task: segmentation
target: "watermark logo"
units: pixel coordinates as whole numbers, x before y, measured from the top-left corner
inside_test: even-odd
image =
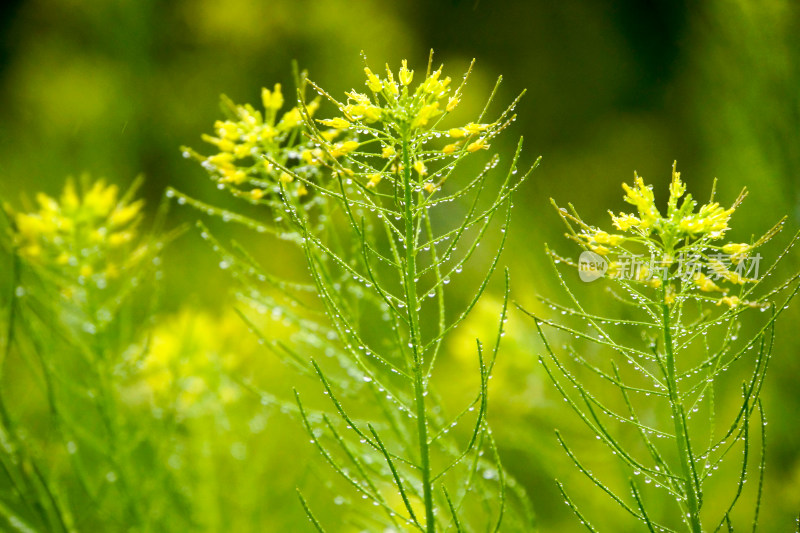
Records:
[[[608,262],[603,256],[591,251],[585,251],[580,254],[578,265],[578,271],[581,280],[585,282],[592,282],[604,276],[608,269]]]
[[[745,257],[722,254],[715,254],[708,257],[697,255],[681,255],[675,258],[660,259],[653,255],[621,254],[611,263],[604,257],[592,251],[584,251],[579,255],[578,270],[581,281],[592,282],[607,275],[610,278],[643,281],[647,281],[656,278],[661,279],[668,271],[672,271],[671,277],[676,277],[689,282],[702,275],[714,280],[726,279],[737,283],[758,280],[761,254]]]

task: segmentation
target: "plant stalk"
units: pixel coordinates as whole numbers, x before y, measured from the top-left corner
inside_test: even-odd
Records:
[[[402,145],[405,235],[405,251],[406,267],[405,272],[406,304],[409,314],[410,334],[414,363],[414,390],[418,432],[418,440],[426,522],[426,533],[435,533],[435,522],[433,508],[433,497],[431,483],[430,452],[429,448],[425,399],[424,366],[423,355],[420,351],[421,341],[417,303],[416,274],[416,259],[414,241],[415,224],[413,219],[411,169],[408,145],[408,134],[404,131]]]
[[[699,514],[699,503],[698,496],[694,482],[692,453],[688,437],[688,433],[677,389],[673,343],[670,330],[670,317],[669,306],[662,301],[662,313],[664,344],[666,356],[667,384],[678,451],[680,459],[687,500],[689,524],[691,533],[703,533]]]

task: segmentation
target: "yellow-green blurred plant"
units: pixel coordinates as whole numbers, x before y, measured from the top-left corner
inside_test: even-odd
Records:
[[[636,175],[633,187],[624,183],[625,201],[637,208],[637,213],[610,214],[617,233],[611,233],[584,222],[573,207],[557,209],[568,228],[568,237],[585,249],[577,262],[550,253],[557,279],[571,301],[566,305],[544,300],[564,317],[558,320],[532,314],[546,352],[539,360],[566,402],[611,453],[623,463],[629,476],[628,495],[604,482],[557,434],[559,442],[580,472],[650,531],[716,531],[740,521],[756,527],[760,510],[764,467],[765,416],[759,395],[773,347],[775,322],[799,290],[798,275],[776,283],[771,277],[776,265],[798,241],[797,234],[769,268],[759,270],[760,248],[782,229],[783,220],[757,240],[745,243],[727,241],[730,218],[746,196],[745,190],[728,209],[712,199],[698,208],[674,166],[666,215],[657,208],[652,188]],[[620,318],[586,308],[556,265],[560,262],[576,267],[582,281],[607,280],[610,297],[627,305],[631,311]],[[722,510],[704,507],[707,492],[727,489],[711,485],[711,477],[720,467],[738,470],[738,483],[727,488],[731,503]],[[750,363],[750,374],[741,385],[741,404],[728,426],[718,422],[732,384],[725,382],[726,372],[742,373]],[[748,479],[755,478],[754,515],[735,514]],[[566,502],[588,529],[595,529],[559,483]],[[557,349],[558,333],[578,339]],[[757,413],[759,445],[750,426]],[[745,314],[758,310],[767,313],[763,320]],[[675,503],[670,508],[656,503],[667,498]],[[545,336],[544,327],[552,328],[556,332]],[[733,450],[743,454],[738,465]]]
[[[272,340],[266,331],[261,340],[303,374],[320,380],[329,405],[311,408],[296,390],[296,410],[316,449],[345,483],[338,503],[353,502],[346,523],[359,530],[469,531],[475,528],[529,530],[533,520],[523,491],[502,468],[494,439],[486,419],[488,382],[499,348],[506,312],[508,281],[496,325],[496,338],[487,349],[477,341],[474,399],[452,415],[436,392],[436,360],[448,338],[476,305],[498,265],[510,216],[512,193],[532,170],[517,178],[521,141],[500,182],[489,179],[500,158],[492,155],[476,168],[472,162],[513,119],[514,102],[492,122],[484,119],[497,87],[475,121],[452,123],[449,117],[459,104],[469,72],[457,87],[430,63],[417,84],[405,60],[396,75],[388,66],[384,77],[365,67],[367,93],[353,89],[342,102],[305,78],[300,79],[297,108],[303,120],[302,148],[281,144],[260,151],[254,168],[269,170],[270,189],[282,205],[269,205],[279,225],[269,227],[238,214],[222,212],[172,190],[171,195],[211,213],[244,223],[261,232],[279,233],[298,244],[311,276],[305,281],[279,279],[239,246],[225,247],[202,225],[202,235],[221,256],[221,265],[243,283],[239,298],[278,314],[294,332],[289,340]],[[477,269],[477,249],[493,229],[500,243],[482,259],[486,264],[468,301],[458,306],[449,287],[466,265]],[[333,117],[316,119],[317,100],[305,103],[305,90],[314,90],[337,109]],[[315,529],[324,531],[322,522],[302,495],[300,499]],[[318,210],[296,198],[299,187],[318,198]],[[496,188],[489,198],[484,194],[489,187]]]
[[[174,411],[177,418],[200,416],[214,412],[236,402],[243,395],[243,390],[232,376],[243,373],[257,350],[258,344],[239,315],[229,309],[217,318],[206,312],[186,308],[174,317],[166,317],[158,322],[146,340],[145,355],[139,364],[139,371],[130,393],[135,398],[150,405],[158,414],[167,410]]]
[[[188,526],[180,493],[169,488],[169,476],[159,460],[160,438],[145,429],[149,420],[132,417],[119,392],[128,366],[126,350],[145,333],[157,292],[149,290],[158,274],[159,254],[164,238],[154,233],[150,238],[137,230],[143,201],[134,199],[135,186],[121,197],[117,186],[84,178],[78,186],[70,179],[58,199],[38,193],[36,210],[17,211],[6,205],[2,241],[3,256],[8,260],[8,292],[5,304],[3,353],[0,362],[0,462],[5,472],[0,517],[14,531],[152,530],[165,531]]]

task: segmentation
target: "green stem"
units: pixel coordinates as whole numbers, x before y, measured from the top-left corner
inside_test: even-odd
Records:
[[[678,450],[678,454],[680,458],[687,500],[688,514],[690,529],[693,533],[703,533],[699,514],[699,503],[697,491],[694,481],[693,468],[693,459],[682,405],[678,393],[676,378],[673,343],[670,330],[670,313],[669,306],[661,301],[662,312],[664,344],[666,356],[667,384]]]
[[[411,171],[407,132],[403,133],[402,144],[405,234],[405,251],[406,267],[405,271],[406,303],[409,315],[410,334],[414,363],[414,390],[418,432],[418,440],[426,521],[426,533],[435,533],[435,525],[431,479],[430,457],[425,399],[423,355],[420,350],[421,340],[417,302],[415,241],[414,237],[415,227],[413,217]]]

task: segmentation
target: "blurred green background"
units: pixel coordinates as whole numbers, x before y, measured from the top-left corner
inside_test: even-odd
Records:
[[[400,2],[319,0],[133,1],[32,0],[4,2],[0,12],[0,197],[8,200],[40,189],[56,195],[66,176],[87,172],[124,185],[143,172],[149,209],[153,212],[168,185],[205,200],[220,203],[202,168],[180,156],[179,145],[202,146],[199,138],[219,116],[218,99],[223,92],[238,102],[259,102],[260,88],[279,82],[291,87],[291,60],[295,60],[334,95],[362,84],[361,49],[375,65],[407,58],[413,67],[423,70],[429,48],[455,79],[473,57],[478,60],[470,92],[479,98],[501,73],[505,79],[499,100],[505,103],[527,88],[515,125],[493,147],[506,154],[523,134],[528,162],[542,154],[543,164],[518,195],[506,263],[510,265],[516,300],[531,304],[536,292],[553,293],[542,249],[546,241],[572,254],[548,199],[574,203],[587,221],[607,225],[606,209],[623,210],[620,182],[631,181],[634,169],[656,186],[656,196],[663,202],[673,159],[694,196],[706,198],[714,177],[720,178],[719,199],[728,204],[745,185],[752,193],[734,218],[734,240],[765,232],[781,214],[789,214],[790,233],[800,226],[800,7],[790,0],[755,2],[712,0],[696,5],[682,1],[561,1]],[[491,420],[496,427],[508,467],[528,489],[544,531],[579,531],[551,480],[556,476],[583,486],[552,435],[555,420],[571,419],[538,368],[531,324],[515,316],[512,336],[495,384]],[[794,308],[778,329],[779,340],[764,394],[770,425],[763,531],[789,531],[800,506],[800,433],[796,427],[800,403],[800,344],[795,329],[800,313]],[[277,532],[304,522],[291,488],[303,482],[301,463],[314,455],[300,431],[278,417],[271,434],[275,444],[268,449],[272,467],[256,501]],[[166,271],[167,306],[174,311],[188,304],[213,310],[228,291],[229,281],[215,267],[215,259],[192,233],[169,250]],[[591,492],[580,498],[602,529],[612,531],[617,511],[605,513],[610,502]],[[175,209],[175,220],[191,221],[198,215],[188,209]],[[571,439],[589,438],[576,424]],[[293,268],[277,258],[280,271]]]

